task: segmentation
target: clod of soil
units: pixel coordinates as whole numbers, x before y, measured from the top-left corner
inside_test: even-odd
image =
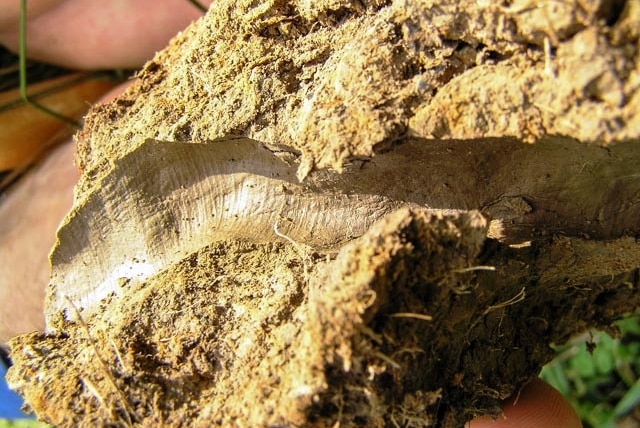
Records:
[[[402,0],[239,3],[223,0],[146,65],[129,91],[110,104],[94,108],[78,138],[83,177],[76,190],[76,203],[57,235],[47,302],[47,332],[13,338],[10,381],[40,418],[55,425],[288,426],[421,426],[460,427],[476,414],[500,414],[499,401],[515,393],[554,355],[549,346],[593,326],[602,328],[639,305],[640,163],[640,8],[637,2],[503,2]]]

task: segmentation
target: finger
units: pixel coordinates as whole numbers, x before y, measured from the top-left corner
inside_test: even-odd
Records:
[[[494,421],[491,417],[485,416],[475,419],[467,424],[467,428],[537,428],[541,427],[550,428],[582,428],[581,422],[574,410],[559,392],[546,383],[538,379],[534,379],[520,392],[519,396],[512,398],[503,404],[503,416]]]
[[[28,16],[27,33],[27,56],[42,61],[78,69],[124,68],[134,68],[140,66],[157,51],[163,48],[174,35],[203,14],[187,0],[165,0],[161,2],[154,0],[112,0],[108,1],[69,0],[56,4],[52,3],[51,8],[45,11],[39,8],[39,16]],[[10,26],[0,31],[0,43],[15,51],[18,46],[18,35],[17,26]],[[208,0],[201,3],[207,5],[212,1]]]
[[[4,1],[0,2],[0,32],[17,31],[18,27],[18,22],[20,14],[20,0],[12,0],[10,1]],[[29,0],[27,3],[28,16],[32,19],[54,8],[58,4],[66,0]]]
[[[78,177],[78,173],[73,164],[73,146],[68,143],[58,147],[41,163],[32,169],[22,180],[7,191],[0,201],[0,258],[3,262],[3,268],[0,272],[0,342],[4,343],[14,335],[42,329],[44,324],[43,307],[44,292],[49,273],[48,260],[47,255],[54,241],[54,233],[59,223],[71,205],[72,197],[72,188]]]

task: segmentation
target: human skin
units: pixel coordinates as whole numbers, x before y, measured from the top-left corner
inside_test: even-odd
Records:
[[[529,384],[503,404],[503,415],[495,420],[488,416],[477,418],[467,424],[465,428],[577,428],[583,427],[581,422],[574,410],[558,391],[540,379],[533,379]]]
[[[202,14],[186,0],[28,0],[28,54],[30,58],[78,69],[123,68],[138,68],[157,51],[163,48],[172,36]],[[26,331],[43,328],[41,303],[33,305],[34,300],[41,302],[48,271],[47,255],[52,244],[58,224],[71,206],[72,187],[79,175],[72,162],[72,143],[68,142],[66,147],[59,148],[53,161],[45,161],[30,174],[30,181],[15,190],[13,197],[23,202],[11,207],[7,215],[15,221],[3,232],[14,239],[3,239],[0,232],[0,250],[25,254],[3,268],[16,278],[10,282],[21,284],[20,300],[30,298],[31,305],[20,305],[19,301],[0,299],[0,319],[7,320],[18,315],[25,316],[25,306],[32,313],[30,325],[21,327]],[[582,426],[575,413],[559,393],[542,381],[534,380],[504,404],[504,417],[493,420],[486,416],[469,422],[467,428],[525,428],[534,427],[557,428],[576,428]],[[19,0],[0,2],[0,43],[13,50],[18,50],[18,36]],[[18,294],[4,289],[5,295]],[[9,337],[0,337],[1,344]],[[108,98],[114,97],[117,91],[111,93]],[[201,1],[207,6],[211,1]]]
[[[171,37],[203,14],[187,0],[66,0],[28,0],[27,5],[27,56],[32,59],[78,69],[127,68],[139,67],[157,51],[162,49]],[[12,50],[18,51],[19,0],[0,1],[0,43]],[[212,1],[206,0],[201,4],[208,6]]]

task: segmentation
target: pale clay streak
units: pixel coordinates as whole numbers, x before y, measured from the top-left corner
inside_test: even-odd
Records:
[[[254,241],[271,241],[279,238],[274,234],[274,224],[278,222],[279,231],[297,242],[320,248],[332,247],[363,234],[372,223],[402,204],[377,195],[347,195],[332,191],[308,191],[296,178],[297,163],[283,160],[257,142],[242,138],[232,138],[205,144],[181,143],[167,143],[150,140],[115,163],[114,167],[90,195],[69,214],[58,232],[58,241],[51,255],[52,273],[48,299],[48,315],[67,308],[67,316],[73,317],[74,311],[69,305],[69,300],[84,313],[90,314],[99,301],[112,293],[119,294],[125,283],[131,280],[143,280],[216,240],[243,239]]]
[[[537,238],[537,232],[592,236],[602,240],[638,230],[640,183],[637,179],[638,152],[633,142],[604,149],[557,138],[526,145],[515,140],[445,141],[408,140],[393,150],[364,161],[353,160],[340,174],[330,171],[315,171],[301,185],[296,176],[300,159],[292,153],[271,150],[251,139],[230,137],[205,144],[147,142],[114,163],[114,168],[83,201],[78,201],[58,233],[58,241],[52,253],[52,283],[48,290],[48,318],[70,305],[66,296],[80,308],[90,309],[111,292],[119,292],[128,278],[146,279],[215,240],[236,239],[271,241],[280,239],[273,230],[277,221],[279,231],[297,242],[328,250],[364,233],[372,223],[401,206],[437,207],[438,212],[479,209],[493,217],[488,235],[515,244]]]

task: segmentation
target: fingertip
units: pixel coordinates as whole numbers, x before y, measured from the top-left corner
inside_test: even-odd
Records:
[[[466,428],[536,428],[540,427],[551,428],[581,428],[582,424],[575,411],[559,392],[554,388],[541,380],[536,378],[524,387],[519,394],[506,401],[503,405],[503,415],[495,420],[488,416],[477,418],[467,423]]]

